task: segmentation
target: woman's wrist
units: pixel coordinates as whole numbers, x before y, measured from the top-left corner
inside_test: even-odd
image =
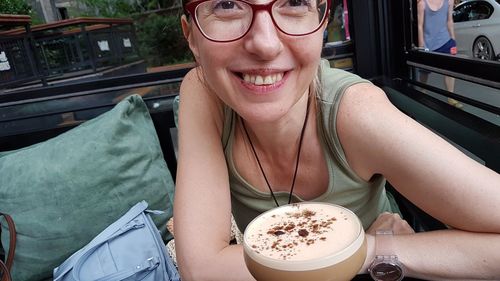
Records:
[[[359,274],[368,274],[368,268],[374,259],[375,257],[375,236],[374,236],[370,234],[366,234],[367,249],[366,256],[365,260],[363,265],[358,273]]]

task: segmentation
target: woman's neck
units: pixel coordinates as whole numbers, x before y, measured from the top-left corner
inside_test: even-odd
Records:
[[[259,156],[271,162],[295,159],[301,132],[303,127],[309,127],[310,125],[305,124],[307,108],[309,105],[309,115],[315,114],[314,102],[309,100],[307,92],[300,99],[285,116],[274,122],[256,124],[244,121],[252,142]],[[307,123],[315,122],[311,118],[308,118]]]

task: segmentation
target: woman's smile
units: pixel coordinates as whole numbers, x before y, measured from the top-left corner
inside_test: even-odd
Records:
[[[284,73],[275,73],[277,74],[263,75],[265,76],[248,74],[243,74],[243,78],[245,82],[260,86],[261,85],[271,85],[282,80]]]
[[[246,89],[256,94],[267,94],[271,92],[275,91],[283,87],[289,75],[290,71],[274,70],[268,70],[264,71],[251,71],[237,72],[235,73],[241,85]]]

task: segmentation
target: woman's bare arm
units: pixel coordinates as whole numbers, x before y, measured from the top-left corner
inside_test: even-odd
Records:
[[[447,23],[447,28],[449,32],[450,36],[454,41],[455,39],[454,24],[453,20],[453,16],[454,0],[448,0],[449,2],[448,16]]]
[[[359,84],[350,88],[342,100],[337,125],[341,142],[350,165],[359,176],[368,181],[374,174],[383,174],[399,192],[425,211],[453,228],[464,230],[458,230],[410,235],[398,245],[401,254],[410,268],[418,271],[411,271],[415,277],[424,272],[429,272],[435,279],[443,278],[437,273],[444,272],[449,277],[474,276],[478,278],[487,274],[500,280],[500,268],[486,267],[490,271],[486,273],[480,265],[499,263],[500,213],[494,211],[500,203],[500,175],[471,159],[450,144],[395,108],[380,89],[368,84]],[[432,258],[421,257],[425,252],[432,254]],[[470,267],[471,263],[479,266]],[[496,243],[489,248],[490,243]]]
[[[417,13],[418,41],[418,47],[422,47],[421,48],[425,47],[424,34],[424,20],[425,4],[424,0],[418,0],[417,5]]]
[[[450,230],[423,232],[416,234],[406,221],[402,220],[398,214],[382,213],[367,231],[368,249],[367,257],[360,273],[368,273],[367,269],[375,257],[374,243],[375,239],[374,235],[377,230],[392,230],[394,234],[393,241],[395,253],[404,264],[408,275],[426,280],[499,280],[499,269],[497,265],[500,261],[500,255],[490,255],[500,250],[500,234],[478,233],[455,230]],[[487,252],[483,257],[476,253]]]
[[[393,244],[399,258],[405,266],[409,275],[426,280],[500,280],[500,274],[500,235],[488,233],[476,233],[457,230],[442,230],[438,231],[423,232],[411,235],[400,235],[394,236]]]
[[[500,233],[500,212],[493,212],[500,203],[500,175],[471,159],[446,141],[401,112],[392,105],[381,89],[368,84],[359,84],[350,88],[342,100],[337,124],[341,141],[350,165],[363,179],[368,180],[375,174],[383,174],[397,190],[424,210],[443,222],[455,228],[471,231]]]
[[[181,88],[179,118],[179,154],[174,211],[176,250],[179,267],[182,279],[186,281],[193,280],[199,281],[206,280],[253,280],[244,263],[242,250],[241,246],[229,246],[231,207],[228,174],[221,144],[222,109],[217,99],[206,90],[198,79],[197,70],[193,70],[184,78]],[[227,269],[231,269],[231,274],[227,274]]]

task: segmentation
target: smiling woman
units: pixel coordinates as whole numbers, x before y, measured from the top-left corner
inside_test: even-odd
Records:
[[[237,228],[249,235],[252,228],[249,222],[265,211],[290,203],[295,206],[307,201],[341,205],[355,214],[366,233],[366,246],[356,280],[367,280],[369,271],[378,280],[391,275],[395,281],[403,274],[422,279],[499,280],[500,214],[495,211],[500,203],[500,145],[499,114],[500,64],[413,49],[417,41],[417,1],[351,0],[318,1],[314,0],[230,0],[190,1],[178,9],[158,9],[157,1],[144,0],[130,11],[139,42],[147,33],[148,52],[139,52],[141,58],[161,65],[166,59],[156,60],[156,56],[167,53],[180,62],[184,57],[171,50],[188,43],[198,64],[190,73],[186,65],[162,66],[150,73],[130,74],[128,64],[118,66],[120,78],[108,68],[92,77],[79,75],[70,79],[65,75],[78,73],[78,60],[68,60],[74,65],[62,77],[52,72],[46,86],[41,86],[40,77],[6,88],[2,82],[0,93],[0,151],[26,152],[27,146],[33,144],[44,155],[49,152],[40,143],[104,112],[131,93],[139,93],[149,109],[168,168],[175,177],[178,163],[175,203],[175,221],[178,264],[184,280],[250,280],[254,278],[245,265],[242,245],[233,245],[231,233]],[[0,22],[0,79],[10,79],[24,73],[36,74],[37,67],[30,68],[29,55],[19,55],[29,42],[25,28],[8,30],[11,19]],[[71,21],[52,23],[44,27],[58,27],[49,31],[30,28],[37,47],[59,47],[57,63],[65,60],[65,54],[79,55],[75,38],[82,34],[76,20],[72,10],[68,10]],[[125,28],[96,25],[85,29],[97,54],[112,56],[129,53],[137,46]],[[305,240],[296,242],[304,246],[322,241],[317,231],[339,222],[340,215],[320,226],[305,212],[299,228],[286,224],[265,237],[274,239],[293,229]],[[171,107],[181,81],[178,155],[169,137],[174,125]],[[82,176],[89,177],[78,160],[73,167],[79,172],[63,172],[54,165],[41,165],[45,169],[53,169],[71,182]],[[82,147],[72,144],[74,149],[53,148],[69,159],[90,159]],[[19,170],[6,160],[0,171],[1,188],[18,180],[34,181],[32,177],[5,177],[4,169]],[[164,205],[169,203],[147,184],[126,193],[133,197],[150,193]],[[442,75],[458,78],[454,94],[431,85],[442,81]],[[22,212],[18,205],[27,203],[25,196],[17,201],[9,200],[19,189],[11,189],[0,205],[1,209],[11,203],[14,212]],[[452,227],[440,230],[412,214],[424,213]],[[136,145],[115,155],[122,160],[148,149],[147,145]],[[428,84],[419,83],[411,71],[417,67],[431,72]],[[358,75],[330,67],[347,56],[353,58],[350,70]],[[26,185],[47,197],[55,183],[63,187],[65,182],[57,180],[46,188],[36,185]],[[107,165],[117,165],[98,154],[90,165],[101,178],[105,175],[95,161],[105,161]],[[176,27],[188,40],[164,40],[177,33],[170,23],[177,18]],[[144,133],[120,138],[120,142],[145,141]],[[447,96],[458,100],[464,105],[460,110],[446,103]],[[125,163],[126,172],[138,173],[136,160]],[[105,136],[91,129],[85,137],[94,141]],[[18,225],[38,234],[41,229],[35,223]],[[121,22],[132,28],[132,20],[100,19],[106,23]],[[32,274],[30,267],[40,263],[20,264],[13,266]],[[38,196],[35,201],[45,213],[49,204]],[[73,198],[82,204],[92,197],[84,193]],[[89,230],[89,225],[77,220],[64,221]],[[270,241],[285,252],[289,245]],[[56,33],[62,36],[67,44],[57,44]],[[144,179],[145,174],[140,172],[128,180]],[[41,251],[28,251],[46,261]],[[57,233],[72,238],[67,228]],[[90,61],[92,52],[83,51],[82,55]],[[34,246],[43,242],[31,235]],[[27,249],[18,238],[18,250]],[[7,239],[5,226],[2,221],[2,236]],[[352,43],[341,42],[350,35]],[[29,24],[29,17],[21,17],[24,23]],[[335,41],[323,46],[323,40]],[[440,134],[441,138],[420,124]],[[50,276],[53,266],[45,270]],[[184,13],[180,22],[177,12]],[[112,141],[111,148],[120,148]],[[321,60],[322,55],[332,61]]]
[[[330,68],[329,64],[321,59],[322,42],[330,6],[330,1],[275,0],[270,2],[234,0],[203,0],[184,3],[185,13],[181,19],[184,34],[199,66],[185,77],[181,87],[179,117],[179,156],[175,202],[176,249],[179,267],[183,280],[253,280],[245,265],[241,245],[229,245],[231,213],[243,233],[249,222],[263,212],[285,204],[304,201],[316,201],[334,203],[349,208],[358,216],[367,233],[366,258],[358,273],[368,273],[370,264],[384,255],[383,246],[376,247],[375,232],[394,233],[383,241],[390,240],[394,251],[391,255],[409,276],[432,279],[499,279],[500,275],[498,251],[500,243],[500,215],[492,215],[490,210],[500,203],[500,195],[497,191],[500,175],[476,163],[448,143],[396,109],[381,90],[368,81],[345,71]],[[413,229],[398,215],[399,207],[385,190],[386,179],[401,193],[416,205],[455,229],[414,234]],[[422,257],[430,255],[443,260],[438,264]],[[383,272],[376,272],[375,280],[385,280]],[[478,201],[483,202],[479,208],[468,208]],[[477,264],[477,268],[466,267],[472,262]],[[483,250],[476,255],[478,247]]]

